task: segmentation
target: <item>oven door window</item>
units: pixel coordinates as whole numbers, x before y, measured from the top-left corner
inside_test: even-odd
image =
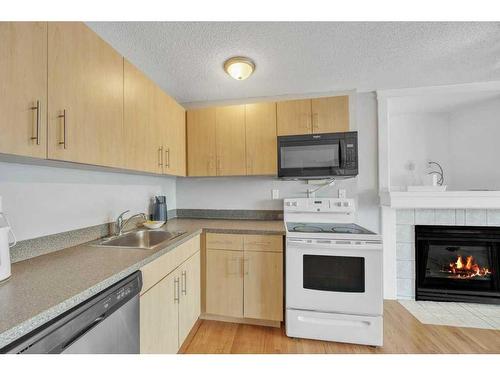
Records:
[[[309,255],[303,255],[303,288],[307,289],[325,291],[340,292],[365,293],[365,259],[361,257],[331,256]]]
[[[288,145],[282,146],[280,150],[281,168],[286,169],[296,169],[319,168],[337,168],[340,166],[339,149],[339,143],[330,143],[328,144],[296,145]]]

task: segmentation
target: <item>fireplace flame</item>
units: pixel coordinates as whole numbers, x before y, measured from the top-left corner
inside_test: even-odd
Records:
[[[474,260],[473,256],[467,256],[464,261],[463,256],[459,255],[456,261],[449,264],[449,268],[448,272],[452,273],[458,278],[472,278],[480,276],[484,277],[492,273],[488,268],[479,266]]]

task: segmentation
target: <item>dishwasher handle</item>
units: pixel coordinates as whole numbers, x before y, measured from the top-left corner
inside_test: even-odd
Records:
[[[107,313],[103,313],[102,315],[98,317],[89,325],[80,331],[72,337],[65,342],[61,347],[62,351],[68,347],[75,342],[93,328],[106,318]]]

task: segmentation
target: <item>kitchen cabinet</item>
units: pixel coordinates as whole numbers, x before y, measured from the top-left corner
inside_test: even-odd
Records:
[[[296,100],[277,102],[277,132],[278,136],[304,134],[312,133],[311,101],[310,99]]]
[[[176,353],[186,338],[199,317],[201,300],[200,289],[200,237],[197,236],[144,266],[141,270],[143,277],[143,286],[140,299],[140,343],[141,353]]]
[[[182,265],[180,269],[180,293],[179,316],[179,346],[183,343],[186,338],[199,317],[201,310],[201,281],[200,274],[201,270],[200,261],[200,253],[199,251],[195,254]]]
[[[2,116],[0,123],[0,153],[11,154],[41,158],[45,158],[47,137],[46,129],[47,81],[47,22],[0,22],[0,112]]]
[[[160,93],[162,108],[158,111],[165,114],[160,125],[163,152],[164,154],[162,159],[163,173],[171,175],[182,176],[186,176],[186,127],[185,112],[184,108],[177,103],[170,97],[161,90]]]
[[[161,142],[159,141],[158,118],[155,97],[156,93],[154,84],[145,75],[125,59],[124,64],[124,116],[123,137],[125,153],[125,168],[130,169],[155,173],[162,173],[162,166],[161,161],[162,155]]]
[[[179,347],[179,332],[178,327],[179,313],[177,287],[179,276],[177,272],[173,272],[140,297],[140,349],[141,353],[176,353]]]
[[[217,176],[216,163],[216,114],[215,107],[199,109],[188,110],[186,115],[187,121],[187,172],[188,176]]]
[[[337,96],[335,97],[331,97],[312,99],[312,121],[313,133],[321,133],[344,132],[349,131],[349,96]]]
[[[247,165],[246,170],[247,175],[277,175],[277,142],[276,119],[276,103],[272,102],[264,102],[266,103],[245,104],[245,123],[246,161]]]
[[[113,167],[123,167],[123,104],[123,58],[119,54],[83,23],[79,22],[49,22],[48,27],[48,158],[67,161]]]
[[[243,317],[243,276],[241,271],[241,267],[243,258],[243,253],[236,251],[231,251],[207,248],[206,253],[206,313],[232,317]]]
[[[283,290],[282,286],[283,270],[283,264],[282,253],[276,252],[245,251],[243,272],[244,276],[244,317],[249,318],[277,321],[281,321],[283,312]]]
[[[349,131],[350,127],[349,122],[349,96],[337,96],[329,97],[277,102],[277,132],[278,136],[288,135],[311,134],[338,132],[344,132]]]
[[[187,132],[188,176],[221,176],[244,175],[273,175],[277,174],[276,135],[276,102],[267,103],[261,103],[232,106],[206,108],[187,111]]]
[[[216,151],[217,163],[216,167],[218,176],[246,175],[246,169],[245,129],[245,105],[238,105],[234,106],[216,107]]]
[[[206,291],[205,314],[219,318],[231,318],[250,319],[278,323],[283,320],[283,237],[274,235],[246,235],[206,233]],[[228,249],[233,245],[234,249]]]

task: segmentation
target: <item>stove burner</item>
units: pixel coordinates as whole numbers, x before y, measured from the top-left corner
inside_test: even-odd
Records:
[[[332,232],[337,233],[356,234],[362,234],[365,232],[361,229],[355,228],[354,227],[342,226],[336,226],[331,228]]]
[[[319,227],[316,226],[301,225],[293,227],[293,231],[298,232],[323,232],[323,229]]]

